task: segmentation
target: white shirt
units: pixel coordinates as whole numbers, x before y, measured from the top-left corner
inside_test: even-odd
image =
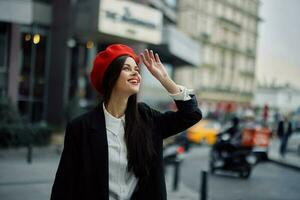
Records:
[[[109,200],[129,200],[137,184],[138,180],[132,171],[130,172],[127,171],[127,162],[128,164],[127,155],[127,149],[124,137],[125,131],[125,115],[119,118],[114,117],[108,112],[103,103],[103,108],[104,112],[106,128],[107,133],[109,165]],[[169,94],[175,100],[190,100],[191,98],[188,94],[192,94],[193,90],[188,89],[182,86],[179,86],[181,91],[176,94]]]

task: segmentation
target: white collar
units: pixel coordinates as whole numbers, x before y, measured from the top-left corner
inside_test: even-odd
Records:
[[[122,117],[118,118],[115,117],[108,112],[105,107],[104,103],[102,104],[105,117],[106,129],[110,130],[112,132],[117,135],[122,131],[124,130],[125,120],[125,113]]]

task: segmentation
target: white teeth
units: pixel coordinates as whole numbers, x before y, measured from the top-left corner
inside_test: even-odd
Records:
[[[136,80],[132,80],[128,82],[133,83],[135,84],[139,82]]]

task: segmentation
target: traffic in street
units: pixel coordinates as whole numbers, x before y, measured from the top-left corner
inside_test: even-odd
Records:
[[[300,193],[300,175],[299,171],[277,165],[271,162],[262,162],[254,166],[251,176],[247,179],[241,179],[236,174],[227,172],[217,172],[214,174],[208,174],[208,199],[213,200],[221,199],[240,200],[248,200],[252,199],[259,200],[295,200],[299,199]],[[210,148],[208,147],[198,146],[192,148],[190,152],[186,154],[185,159],[181,166],[181,180],[184,185],[194,191],[199,193],[201,181],[201,171],[204,170],[208,171],[209,161],[209,154]]]

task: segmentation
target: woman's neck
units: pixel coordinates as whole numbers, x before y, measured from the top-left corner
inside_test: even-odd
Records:
[[[122,117],[125,113],[127,105],[128,99],[128,97],[123,97],[119,95],[114,95],[112,94],[109,101],[106,104],[105,102],[105,107],[108,112],[113,116],[117,118],[118,118]]]

